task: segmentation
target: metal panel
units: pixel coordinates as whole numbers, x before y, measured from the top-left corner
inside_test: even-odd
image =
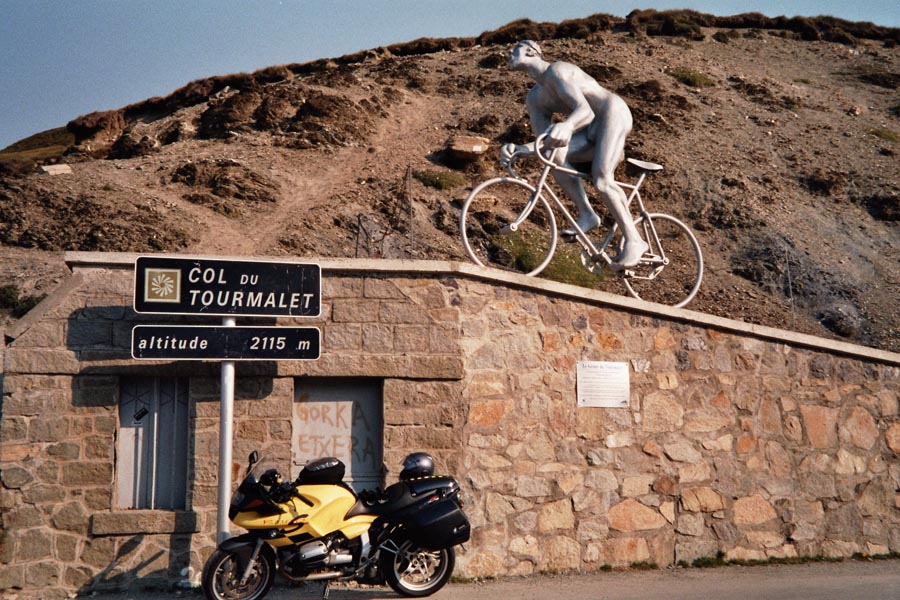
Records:
[[[292,476],[296,477],[303,465],[312,460],[326,456],[334,456],[342,460],[347,466],[346,480],[355,490],[370,489],[383,485],[383,406],[382,381],[373,379],[351,379],[303,378],[296,381],[293,417],[292,452]]]
[[[119,433],[117,452],[117,502],[117,508],[165,509],[181,509],[185,507],[186,495],[188,425],[188,385],[186,379],[166,378],[122,378],[120,389]]]

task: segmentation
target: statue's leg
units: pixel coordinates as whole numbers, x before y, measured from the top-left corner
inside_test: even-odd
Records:
[[[592,179],[601,197],[616,221],[623,234],[624,246],[616,259],[616,266],[620,268],[635,266],[649,247],[639,234],[627,205],[627,197],[623,190],[615,183],[614,174],[615,168],[624,157],[624,146],[626,137],[630,133],[632,121],[630,113],[624,104],[620,107],[614,104],[605,115],[600,116],[591,128],[595,136],[594,156],[592,166]]]
[[[554,172],[554,177],[567,196],[574,201],[578,210],[577,223],[579,228],[586,233],[600,225],[600,219],[590,204],[589,199],[583,185],[582,178],[564,173]],[[587,162],[591,160],[593,145],[584,132],[577,132],[573,137],[568,147],[559,149],[556,154],[555,159],[556,163],[573,169],[571,162]],[[576,232],[570,228],[562,230],[563,235],[569,237],[574,236]]]

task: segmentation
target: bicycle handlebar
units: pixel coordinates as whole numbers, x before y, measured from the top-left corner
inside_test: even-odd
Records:
[[[552,148],[549,157],[545,157],[543,153],[543,142],[549,134],[543,133],[538,136],[534,143],[534,153],[545,166],[551,168],[552,170],[585,178],[585,174],[573,169],[571,169],[555,163],[553,160],[559,148]],[[514,163],[520,158],[529,155],[525,152],[518,152],[511,155],[509,163],[506,167],[509,174],[513,177],[518,177],[513,170]]]

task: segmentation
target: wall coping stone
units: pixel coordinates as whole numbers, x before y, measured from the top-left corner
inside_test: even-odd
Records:
[[[308,263],[318,263],[324,273],[348,274],[355,273],[397,275],[423,275],[465,278],[510,286],[573,300],[594,303],[633,313],[654,316],[791,345],[804,347],[863,360],[869,360],[900,366],[900,354],[841,341],[716,316],[681,308],[676,308],[539,278],[480,267],[473,264],[447,261],[364,259],[303,257],[296,258],[237,256],[233,257],[192,254],[178,254],[184,258],[213,258],[251,261],[256,260]],[[90,269],[133,269],[137,257],[155,255],[135,253],[66,252],[63,259],[75,275]],[[7,338],[16,338],[37,320],[30,313],[6,332]],[[70,288],[71,284],[67,282],[35,308],[42,314]]]

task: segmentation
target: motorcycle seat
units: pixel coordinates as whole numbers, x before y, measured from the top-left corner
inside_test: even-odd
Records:
[[[414,503],[418,498],[412,495],[408,487],[402,483],[397,483],[390,486],[381,494],[375,498],[370,500],[368,496],[360,497],[348,512],[345,518],[349,518],[359,515],[370,515],[383,516],[400,510]]]

